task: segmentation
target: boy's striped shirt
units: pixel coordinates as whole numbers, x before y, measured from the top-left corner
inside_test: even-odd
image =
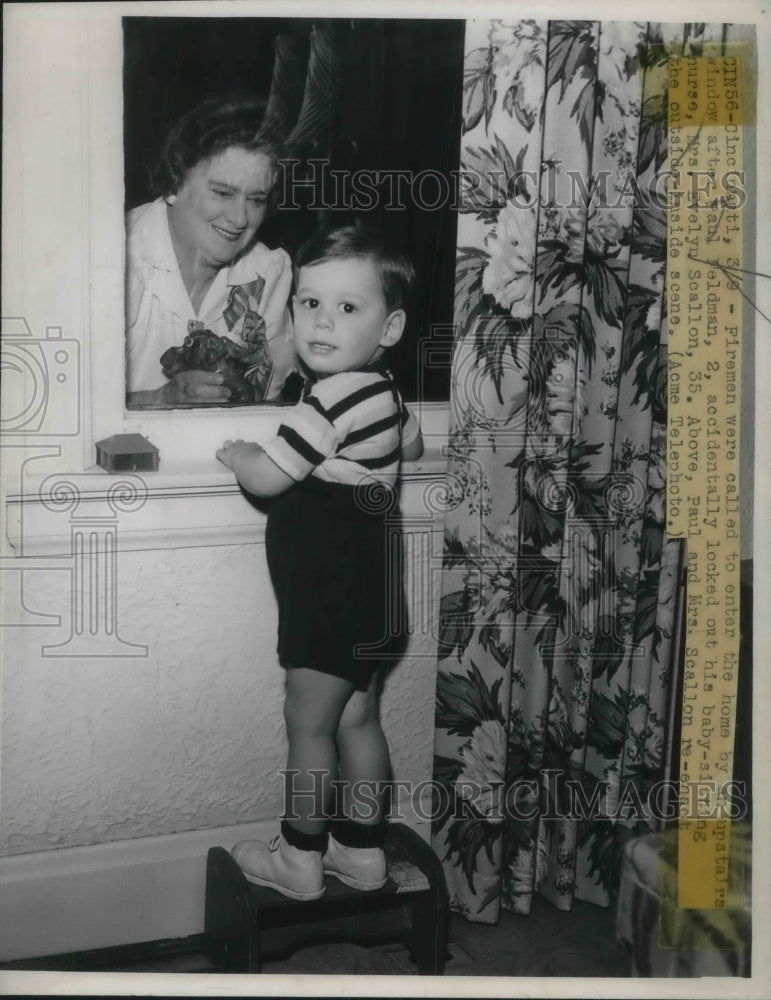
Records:
[[[418,426],[414,416],[403,403],[386,376],[379,371],[363,370],[336,374],[312,383],[304,392],[302,399],[282,422],[274,439],[264,446],[265,453],[287,474],[299,482],[311,473],[325,481],[356,485],[368,478],[393,486],[398,474],[402,442],[407,445],[418,436]]]

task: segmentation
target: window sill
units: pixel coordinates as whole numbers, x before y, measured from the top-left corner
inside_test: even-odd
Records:
[[[6,502],[6,534],[16,557],[74,556],[80,547],[101,546],[100,538],[117,551],[130,551],[259,543],[264,540],[266,515],[236,484],[232,475],[215,461],[188,464],[176,470],[171,464],[156,472],[107,474],[101,470],[75,474],[65,473],[25,479],[22,491],[8,495]],[[439,530],[443,513],[438,485],[444,482],[447,460],[439,450],[428,450],[418,462],[404,463],[400,499],[406,530],[420,526]]]

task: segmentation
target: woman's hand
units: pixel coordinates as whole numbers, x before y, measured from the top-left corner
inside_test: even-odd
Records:
[[[188,405],[216,405],[229,401],[232,392],[224,382],[224,377],[221,373],[198,370],[181,372],[174,376],[163,386],[157,389],[132,391],[127,394],[127,408],[163,408]]]
[[[231,397],[231,389],[224,384],[225,376],[219,372],[212,372],[201,370],[192,370],[178,373],[169,380],[166,385],[157,390],[157,403],[169,405],[178,405],[186,403],[197,403],[201,404],[226,402]]]

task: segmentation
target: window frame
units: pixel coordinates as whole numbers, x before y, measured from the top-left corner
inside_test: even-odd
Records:
[[[263,442],[276,433],[285,406],[265,405],[158,410],[128,409],[125,404],[125,336],[123,320],[125,313],[125,226],[123,208],[123,91],[120,76],[123,54],[122,18],[129,12],[118,3],[113,16],[103,13],[97,18],[86,17],[88,76],[85,110],[87,135],[101,137],[104,141],[88,143],[85,187],[93,191],[92,204],[101,206],[98,213],[89,212],[90,316],[90,348],[84,352],[90,360],[90,398],[85,467],[93,463],[96,442],[115,433],[140,433],[160,450],[161,468],[171,471],[209,472],[220,467],[213,454],[225,439],[244,438]],[[438,457],[446,440],[449,402],[424,402],[407,400],[415,411],[433,458]],[[121,337],[100,337],[97,331],[114,326],[117,315],[121,317]]]

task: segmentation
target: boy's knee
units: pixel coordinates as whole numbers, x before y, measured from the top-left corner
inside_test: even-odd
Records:
[[[344,737],[348,734],[352,736],[375,725],[379,725],[379,718],[376,711],[362,711],[354,714],[352,713],[342,718],[338,727],[338,734]]]
[[[284,702],[283,712],[287,735],[291,741],[292,737],[304,736],[314,736],[318,734],[314,718],[300,697],[293,695],[291,691],[287,691]]]
[[[297,696],[288,691],[284,701],[284,718],[287,734],[290,740],[294,737],[314,738],[319,737],[333,738],[338,728],[338,716],[332,712],[320,710],[319,705]]]
[[[299,715],[299,699],[288,689],[285,694],[283,709],[284,720],[287,725],[291,724]]]

